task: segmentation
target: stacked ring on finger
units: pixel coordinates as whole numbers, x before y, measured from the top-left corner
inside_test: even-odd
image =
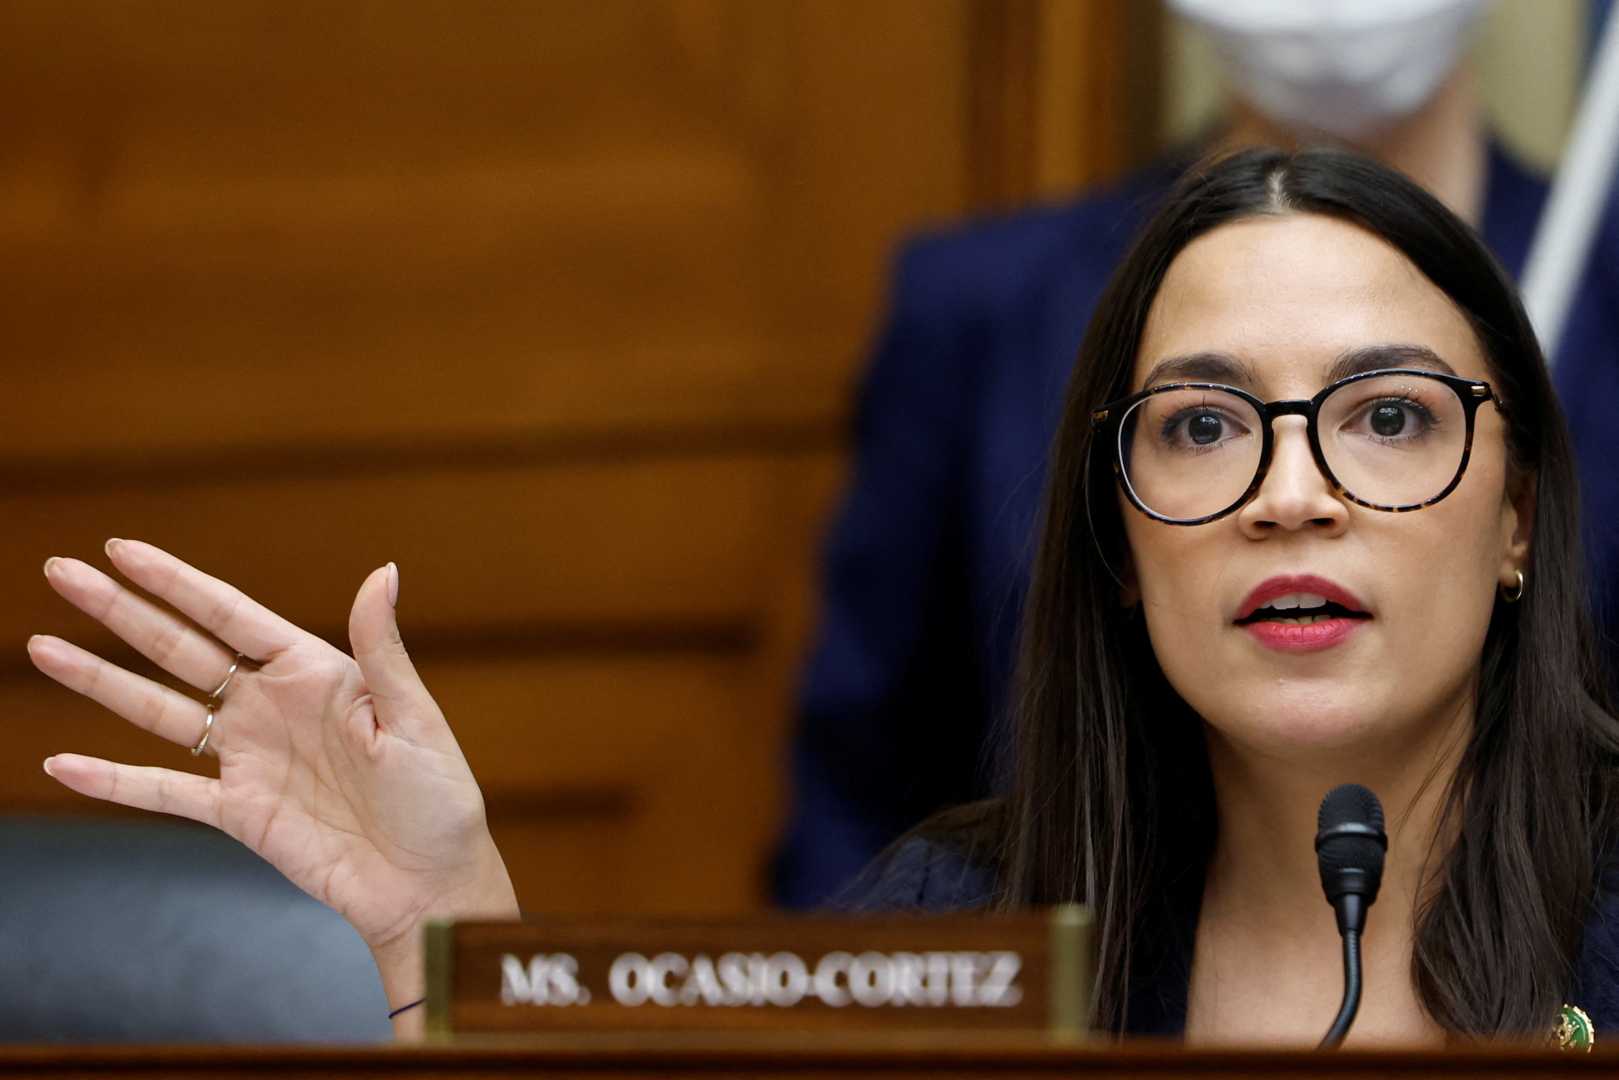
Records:
[[[206,705],[207,711],[204,729],[198,743],[190,749],[193,756],[200,756],[207,747],[216,719],[216,715],[223,703],[223,694],[234,678],[241,664],[245,658],[244,654],[238,651],[219,685],[212,692]]]
[[[207,712],[204,730],[200,739],[196,745],[192,747],[190,752],[194,757],[199,756],[204,752],[209,740],[215,720],[215,709],[210,706]]]

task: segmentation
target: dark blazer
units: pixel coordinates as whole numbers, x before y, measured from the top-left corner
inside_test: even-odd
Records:
[[[904,911],[945,912],[980,907],[989,902],[995,884],[992,874],[943,844],[918,838],[905,841],[847,898],[843,905],[857,911]],[[1619,1034],[1619,868],[1611,868],[1604,876],[1585,928],[1565,1002],[1581,1007],[1591,1019],[1599,1046]],[[1157,952],[1153,962],[1131,978],[1128,1012],[1128,1034],[1176,1037],[1184,1032],[1198,896],[1189,890],[1177,905],[1185,916],[1180,932],[1168,948]]]
[[[891,840],[930,812],[988,794],[986,738],[1008,683],[1019,603],[1026,582],[1046,450],[1059,419],[1063,388],[1092,309],[1133,234],[1174,179],[1176,169],[1166,163],[1071,205],[1040,208],[918,239],[902,252],[894,276],[890,309],[860,394],[854,434],[857,452],[852,481],[825,545],[819,629],[802,683],[792,758],[792,805],[773,875],[777,898],[790,906],[813,906],[838,890]],[[1612,586],[1619,562],[1619,481],[1619,298],[1619,215],[1609,208],[1565,336],[1557,376],[1579,455],[1600,614],[1611,638],[1619,639]],[[1521,269],[1546,192],[1545,185],[1492,145],[1481,233],[1511,273]]]

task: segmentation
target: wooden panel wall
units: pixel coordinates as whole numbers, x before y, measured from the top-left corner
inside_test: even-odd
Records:
[[[981,208],[1011,208],[1034,199],[1057,199],[1148,159],[1159,148],[1162,56],[1166,20],[1159,0],[988,0],[975,6],[969,112],[973,161],[970,178],[973,202]]]
[[[0,700],[8,750],[0,765],[0,812],[95,812],[38,773],[41,757],[64,749],[187,768],[192,759],[62,692],[29,668],[21,645],[30,632],[56,632],[122,659],[129,654],[48,592],[38,568],[51,553],[98,559],[107,535],[147,538],[234,582],[304,626],[341,644],[353,590],[373,566],[400,563],[402,631],[480,777],[524,902],[534,910],[725,911],[761,902],[760,870],[778,820],[789,692],[807,626],[814,541],[840,479],[849,390],[877,309],[887,252],[907,229],[1118,169],[1130,154],[1103,94],[1034,121],[1087,147],[1039,170],[982,102],[1027,96],[1008,18],[1103,28],[1074,46],[1079,66],[1105,56],[1131,22],[1125,0],[1063,0],[1003,7],[992,0],[601,0],[562,2],[56,4],[53,0],[6,0],[0,13],[0,312],[8,353],[0,422],[0,615]]]

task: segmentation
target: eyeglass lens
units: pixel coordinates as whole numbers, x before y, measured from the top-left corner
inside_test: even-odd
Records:
[[[1465,452],[1467,416],[1459,395],[1441,381],[1407,374],[1389,374],[1347,382],[1336,388],[1322,403],[1317,422],[1322,453],[1337,482],[1356,499],[1383,506],[1416,506],[1440,494],[1455,478]],[[1226,391],[1184,388],[1149,395],[1133,406],[1119,426],[1119,456],[1125,479],[1138,500],[1154,513],[1170,519],[1191,520],[1222,512],[1243,496],[1259,469],[1263,445],[1263,419],[1250,402]]]

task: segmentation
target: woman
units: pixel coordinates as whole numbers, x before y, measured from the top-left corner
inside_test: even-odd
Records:
[[[1304,1039],[1325,1030],[1340,991],[1333,915],[1320,896],[1312,847],[1315,805],[1332,785],[1355,780],[1380,793],[1391,818],[1389,863],[1365,943],[1368,989],[1355,1035],[1412,1042],[1452,1033],[1522,1033],[1544,1028],[1571,994],[1601,1021],[1619,1022],[1619,941],[1601,927],[1595,871],[1614,846],[1614,754],[1619,738],[1590,644],[1570,452],[1537,344],[1508,283],[1468,229],[1419,188],[1367,160],[1330,152],[1248,152],[1189,176],[1149,226],[1115,278],[1084,343],[1053,458],[1046,519],[1024,631],[1014,779],[1004,812],[978,813],[930,847],[901,848],[878,892],[885,902],[986,895],[1009,907],[1091,895],[1102,928],[1101,1021],[1115,1028],[1213,1038]],[[1275,416],[1268,469],[1257,402],[1228,392],[1165,389],[1179,382],[1232,384],[1264,401],[1318,399],[1319,460],[1303,415]],[[1322,608],[1307,626],[1292,604]],[[982,858],[951,857],[967,841]],[[937,896],[906,892],[923,879]],[[1413,376],[1365,376],[1393,367]]]
[[[1085,897],[1097,908],[1102,944],[1098,1024],[1119,1031],[1178,1031],[1197,1041],[1313,1042],[1338,1005],[1338,945],[1310,850],[1315,805],[1326,788],[1350,779],[1379,792],[1390,815],[1388,867],[1364,945],[1368,993],[1352,1041],[1438,1042],[1450,1034],[1545,1032],[1572,993],[1602,1022],[1619,1021],[1619,943],[1603,930],[1598,868],[1614,842],[1612,768],[1619,737],[1590,648],[1567,439],[1531,332],[1510,287],[1469,231],[1420,188],[1372,163],[1344,154],[1248,152],[1193,173],[1159,213],[1117,275],[1085,342],[1052,463],[1047,521],[1024,633],[1015,774],[1006,801],[928,828],[883,870],[873,894],[882,903],[1019,906]],[[203,632],[78,560],[52,559],[45,573],[59,593],[209,698],[209,707],[109,665],[55,637],[30,640],[40,670],[169,740],[219,754],[219,780],[57,754],[45,768],[77,792],[204,821],[229,831],[352,922],[372,948],[394,1006],[420,998],[419,924],[430,915],[515,916],[513,889],[485,826],[481,798],[441,713],[409,664],[394,621],[398,569],[381,568],[362,585],[351,615],[352,660],[218,582],[145,543],[112,541],[107,552],[117,570]]]

